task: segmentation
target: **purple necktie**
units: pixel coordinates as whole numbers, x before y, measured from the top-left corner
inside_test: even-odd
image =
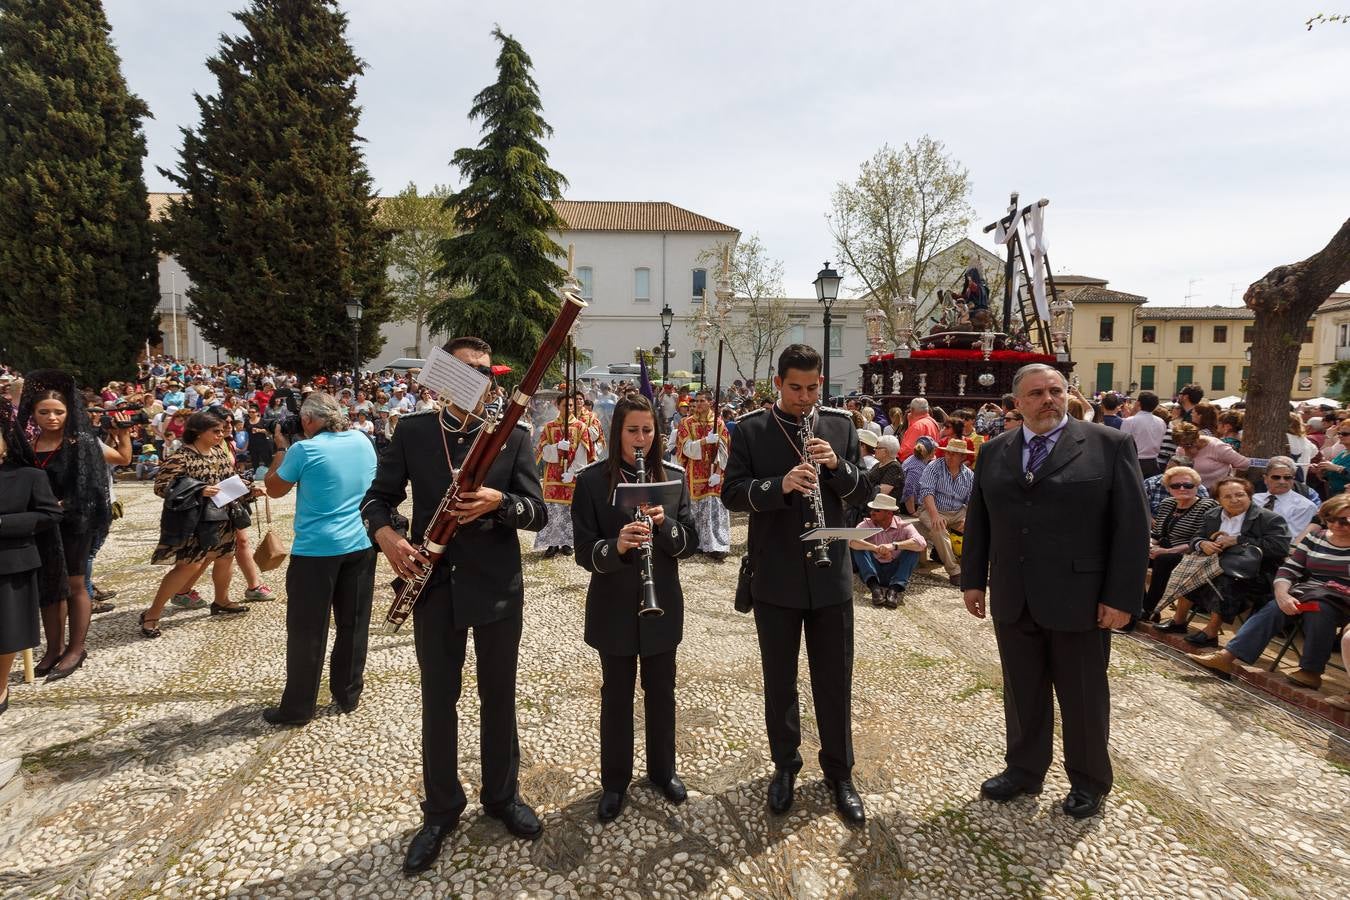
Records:
[[[1044,435],[1036,435],[1030,439],[1028,460],[1026,466],[1028,481],[1048,456],[1049,448],[1049,438]]]

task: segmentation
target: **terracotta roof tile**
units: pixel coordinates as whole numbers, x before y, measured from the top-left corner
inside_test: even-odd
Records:
[[[1061,278],[1055,277],[1056,285],[1062,288],[1062,292],[1066,298],[1072,301],[1075,305],[1085,303],[1125,303],[1144,304],[1147,298],[1090,284],[1079,288],[1071,284],[1066,289]]]
[[[1141,320],[1185,320],[1189,319],[1204,320],[1254,320],[1255,312],[1245,307],[1205,306],[1188,307],[1180,306],[1157,306],[1145,305],[1138,308],[1137,317]]]
[[[584,231],[702,232],[736,234],[740,230],[666,202],[592,201],[560,200],[553,204],[567,226],[567,230]],[[172,193],[152,192],[149,196],[151,218],[157,220],[163,217],[170,202],[181,195]]]

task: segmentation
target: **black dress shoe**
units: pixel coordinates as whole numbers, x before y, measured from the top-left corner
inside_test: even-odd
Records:
[[[1010,770],[1005,771],[983,782],[981,786],[981,796],[1000,803],[1006,803],[1023,794],[1032,795],[1038,795],[1042,792],[1043,786],[1041,781],[1030,781],[1025,777]]]
[[[82,651],[79,657],[73,665],[66,667],[57,666],[51,669],[45,680],[49,683],[66,678],[82,667],[87,657],[87,651]]]
[[[679,804],[685,802],[687,798],[687,790],[678,776],[672,775],[668,781],[663,784],[649,777],[649,782],[664,794],[669,801],[675,804]]]
[[[310,717],[296,717],[285,714],[280,707],[269,707],[264,710],[261,717],[269,724],[280,726],[301,726],[306,724],[310,721]]]
[[[508,832],[519,838],[530,840],[537,839],[542,833],[543,827],[533,809],[520,800],[516,799],[500,809],[487,811],[488,815],[502,822]]]
[[[1106,795],[1073,788],[1067,796],[1062,805],[1064,812],[1075,819],[1085,819],[1097,814],[1100,810]]]
[[[543,559],[548,559],[558,554],[561,548],[551,546],[546,548],[543,554]]]
[[[871,602],[874,607],[881,607],[885,604],[886,596],[879,584],[874,583],[870,585]]]
[[[45,664],[39,663],[34,667],[34,675],[38,678],[45,678],[55,667],[59,660],[59,655],[49,663]]]
[[[847,823],[854,825],[861,825],[865,823],[865,812],[863,802],[850,779],[843,779],[836,781],[827,778],[825,783],[833,795],[836,810]]]
[[[793,805],[796,771],[789,769],[777,769],[769,785],[767,794],[769,810],[778,816],[786,813]]]
[[[359,706],[360,698],[359,696],[349,702],[335,701],[344,714],[354,712]]]
[[[1188,635],[1184,639],[1186,642],[1198,647],[1202,647],[1217,646],[1217,638],[1209,635],[1202,631],[1198,631]]]
[[[1164,633],[1179,634],[1185,634],[1189,631],[1186,623],[1175,621],[1177,620],[1170,620],[1165,624],[1161,625],[1157,630]]]
[[[456,825],[427,825],[423,826],[412,838],[403,865],[404,875],[415,875],[431,868],[439,856],[444,840],[453,830]]]
[[[602,822],[609,822],[618,817],[624,808],[626,797],[626,793],[610,791],[603,791],[597,807],[597,819]]]

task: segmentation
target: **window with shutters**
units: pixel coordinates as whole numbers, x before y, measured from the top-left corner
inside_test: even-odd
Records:
[[[1180,326],[1179,331],[1179,341],[1182,343],[1194,343],[1194,326]]]

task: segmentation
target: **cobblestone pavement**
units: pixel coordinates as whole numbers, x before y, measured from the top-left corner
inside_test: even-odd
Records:
[[[858,606],[854,700],[856,778],[870,814],[866,829],[849,830],[834,814],[819,780],[809,702],[803,709],[804,769],[797,804],[785,819],[767,817],[763,799],[769,773],[753,623],[730,608],[736,566],[695,561],[683,566],[689,610],[679,672],[679,769],[691,792],[687,805],[672,807],[646,786],[634,786],[623,817],[602,828],[593,818],[598,789],[598,663],[580,638],[586,574],[567,559],[530,560],[519,688],[523,794],[545,816],[546,837],[533,844],[511,839],[472,804],[435,870],[413,880],[398,874],[404,846],[420,819],[418,680],[410,632],[373,636],[363,704],[350,716],[329,707],[303,729],[274,730],[258,717],[282,686],[285,604],[256,604],[247,616],[210,619],[205,610],[167,614],[160,641],[140,640],[134,621],[164,570],[146,564],[157,533],[158,503],[143,485],[118,488],[129,510],[100,558],[100,583],[121,590],[117,610],[95,620],[86,668],[62,683],[11,686],[13,702],[0,727],[0,760],[22,756],[22,776],[0,793],[0,894],[7,897],[280,896],[396,897],[469,896],[993,897],[1342,896],[1350,877],[1350,765],[1330,737],[1256,698],[1130,640],[1117,639],[1112,663],[1117,786],[1102,817],[1075,823],[1056,808],[1068,786],[1060,769],[1052,772],[1044,795],[999,806],[976,799],[980,780],[1001,769],[1002,715],[998,670],[990,627],[966,617],[953,588],[917,577],[907,605],[895,613]],[[463,770],[473,797],[478,759],[473,669],[465,675]],[[377,618],[391,597],[384,587],[377,596]],[[289,501],[278,526],[289,541]]]

